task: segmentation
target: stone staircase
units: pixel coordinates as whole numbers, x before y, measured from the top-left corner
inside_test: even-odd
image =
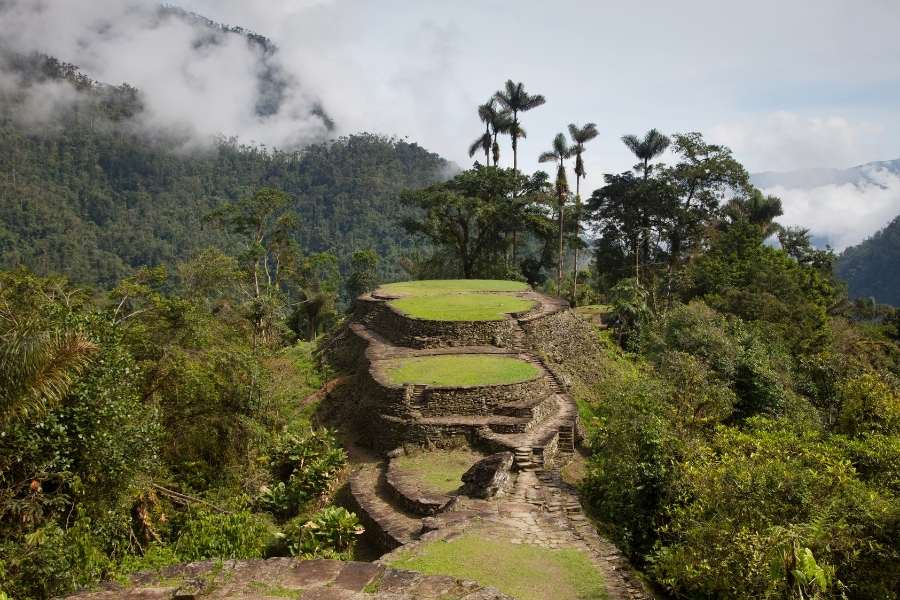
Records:
[[[351,475],[349,484],[353,506],[371,539],[384,549],[390,550],[409,543],[418,537],[422,529],[421,517],[408,512],[393,498],[385,483],[383,464],[366,464]]]
[[[421,407],[425,404],[425,400],[424,396],[428,386],[423,384],[415,384],[411,385],[407,385],[405,389],[405,398],[407,403],[414,408]]]

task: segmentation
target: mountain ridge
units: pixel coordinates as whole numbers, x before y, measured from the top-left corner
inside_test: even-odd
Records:
[[[761,188],[784,187],[790,189],[811,189],[827,185],[840,185],[844,184],[863,185],[867,184],[882,186],[878,179],[871,177],[873,173],[885,172],[900,175],[900,158],[891,160],[875,161],[846,168],[813,168],[783,171],[764,171],[751,174],[751,180],[755,186]]]

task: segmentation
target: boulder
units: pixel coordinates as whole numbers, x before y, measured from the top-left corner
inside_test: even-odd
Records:
[[[490,498],[497,494],[509,479],[514,457],[511,452],[501,452],[489,456],[477,462],[462,475],[463,486],[462,493],[467,496],[475,498]]]

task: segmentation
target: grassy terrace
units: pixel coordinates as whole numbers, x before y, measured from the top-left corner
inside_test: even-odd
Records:
[[[456,354],[425,356],[388,360],[382,369],[389,383],[397,385],[414,384],[425,384],[435,386],[466,386],[507,384],[531,380],[539,376],[540,372],[536,366],[520,359],[502,355],[480,354]]]
[[[529,310],[534,305],[532,301],[505,294],[467,293],[457,293],[459,294],[411,296],[389,301],[390,305],[411,317],[428,320],[449,321],[483,321],[502,320],[509,313]]]
[[[514,293],[528,290],[527,285],[521,282],[501,280],[423,280],[388,284],[379,288],[378,293],[399,298],[388,303],[392,306],[410,317],[430,320],[449,321],[478,321],[503,320],[507,313],[525,311],[534,306],[532,301],[516,297]]]
[[[513,292],[526,291],[529,287],[523,282],[504,280],[483,280],[473,279],[463,280],[424,280],[392,283],[381,286],[378,291],[380,294],[403,296],[439,295],[464,292]]]
[[[416,453],[410,456],[401,456],[392,460],[402,472],[418,480],[422,489],[438,494],[447,494],[454,491],[462,485],[461,477],[474,463],[481,459],[482,455],[463,449],[445,451]]]
[[[520,600],[599,600],[607,597],[602,577],[583,553],[576,550],[551,550],[523,544],[513,544],[501,539],[469,533],[449,541],[437,541],[416,550],[400,554],[390,566],[429,574],[439,574],[474,580],[497,589]]]

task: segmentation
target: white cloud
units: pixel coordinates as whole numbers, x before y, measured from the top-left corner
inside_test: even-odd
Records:
[[[778,196],[783,200],[784,215],[777,220],[784,225],[796,225],[808,228],[814,235],[826,238],[838,252],[849,246],[857,244],[884,227],[900,213],[900,176],[883,170],[868,173],[873,182],[861,185],[850,184],[822,186],[810,189],[788,189],[778,186],[763,191]]]
[[[197,140],[208,140],[218,134],[235,135],[244,140],[286,147],[320,138],[326,131],[322,120],[311,113],[316,101],[315,95],[301,86],[303,81],[284,67],[279,55],[267,56],[261,46],[250,44],[240,35],[213,35],[211,30],[201,25],[159,11],[156,3],[149,0],[54,0],[50,2],[14,0],[0,5],[0,16],[4,24],[4,44],[21,53],[42,52],[79,65],[92,78],[115,85],[126,82],[142,91],[146,109],[143,118],[148,129],[176,129],[183,134],[194,133]],[[260,95],[257,85],[258,77],[267,68],[284,74],[286,86],[278,113],[263,117],[256,110]]]
[[[894,158],[884,146],[886,141],[881,135],[883,128],[875,124],[851,121],[844,117],[835,115],[817,116],[807,116],[785,111],[764,114],[713,127],[709,132],[710,139],[731,147],[738,159],[753,171],[785,171],[807,168],[830,167],[846,167],[879,159]]]

